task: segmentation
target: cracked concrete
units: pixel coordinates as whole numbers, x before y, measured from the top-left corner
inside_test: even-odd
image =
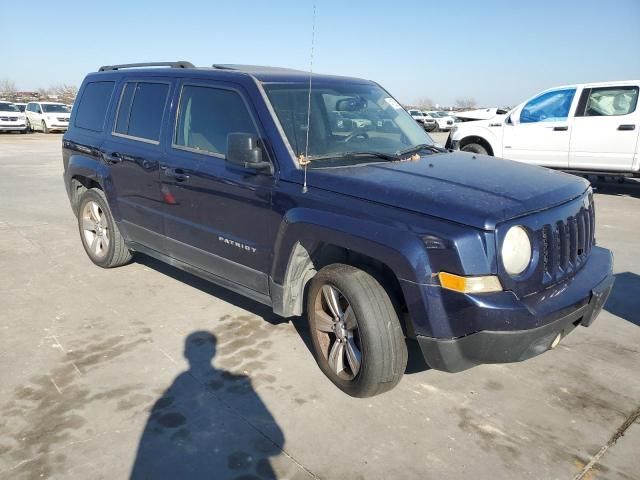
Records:
[[[94,267],[83,252],[61,179],[60,134],[2,135],[0,144],[0,339],[0,479],[152,478],[431,479],[633,479],[640,470],[640,424],[632,422],[613,444],[613,435],[640,406],[640,256],[640,184],[601,184],[597,194],[598,242],[614,250],[617,282],[609,304],[593,327],[576,329],[556,350],[522,364],[482,366],[454,375],[424,369],[412,344],[409,372],[395,390],[377,398],[360,400],[346,397],[321,375],[301,337],[301,321],[284,322],[262,306],[145,257],[114,271]]]

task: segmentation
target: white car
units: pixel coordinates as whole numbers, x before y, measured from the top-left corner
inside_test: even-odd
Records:
[[[435,111],[431,111],[424,114],[429,118],[433,118],[437,123],[438,130],[443,131],[448,131],[452,128],[455,123],[453,117],[449,116],[446,112]]]
[[[508,159],[560,169],[594,173],[605,172],[640,176],[640,144],[639,139],[640,113],[637,108],[640,85],[640,80],[624,81],[563,86],[547,90],[522,103],[504,115],[497,115],[490,119],[456,124],[447,141],[447,147],[476,153],[494,155]]]
[[[2,101],[4,102],[0,102],[0,131],[17,131],[24,133],[27,131],[25,115],[21,112],[17,106],[12,103]]]
[[[67,131],[69,123],[70,112],[67,106],[61,103],[55,102],[28,102],[25,112],[27,119],[27,127],[32,130],[40,130],[45,133],[55,130],[62,131]]]
[[[408,112],[412,117],[415,120],[423,126],[425,130],[430,132],[437,129],[437,123],[433,118],[426,116],[425,112],[415,109],[409,109]]]

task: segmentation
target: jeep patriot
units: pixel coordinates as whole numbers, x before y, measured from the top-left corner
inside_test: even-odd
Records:
[[[269,67],[226,65],[198,68],[187,62],[104,66],[84,79],[63,142],[64,181],[85,251],[95,264],[106,269],[128,263],[135,251],[147,254],[267,305],[281,317],[303,316],[307,319],[317,365],[336,386],[351,396],[368,397],[392,389],[403,375],[407,361],[406,338],[416,339],[428,366],[455,373],[479,364],[522,361],[551,349],[578,325],[588,327],[599,313],[613,285],[611,252],[596,245],[594,197],[587,181],[561,172],[478,154],[445,150],[437,145],[388,92],[372,81]]]

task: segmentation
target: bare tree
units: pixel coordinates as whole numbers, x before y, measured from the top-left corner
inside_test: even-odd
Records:
[[[435,103],[434,103],[432,99],[428,97],[422,97],[416,100],[416,106],[421,109],[426,110],[434,108]]]
[[[471,97],[460,97],[455,100],[455,106],[462,109],[472,109],[477,107],[477,103],[475,99]]]
[[[17,91],[15,84],[12,80],[5,78],[0,81],[0,97],[6,98],[8,100],[15,100],[15,96]]]
[[[48,99],[50,94],[49,89],[43,88],[38,88],[37,92],[40,100],[46,100]]]
[[[68,104],[72,104],[77,94],[77,87],[73,85],[63,84],[61,85],[56,85],[49,88],[49,95],[55,96],[58,101]]]

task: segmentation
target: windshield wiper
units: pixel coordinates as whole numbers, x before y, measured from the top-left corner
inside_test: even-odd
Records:
[[[444,148],[438,147],[432,144],[419,144],[404,150],[397,152],[397,157],[402,157],[406,155],[417,153],[423,150],[427,150],[436,153],[443,153],[448,151]]]
[[[316,156],[310,158],[311,161],[325,159],[346,159],[360,157],[375,157],[383,159],[390,161],[396,161],[399,159],[397,155],[391,154],[387,154],[382,152],[370,151],[363,151],[359,152],[348,152],[337,154],[331,154]]]

